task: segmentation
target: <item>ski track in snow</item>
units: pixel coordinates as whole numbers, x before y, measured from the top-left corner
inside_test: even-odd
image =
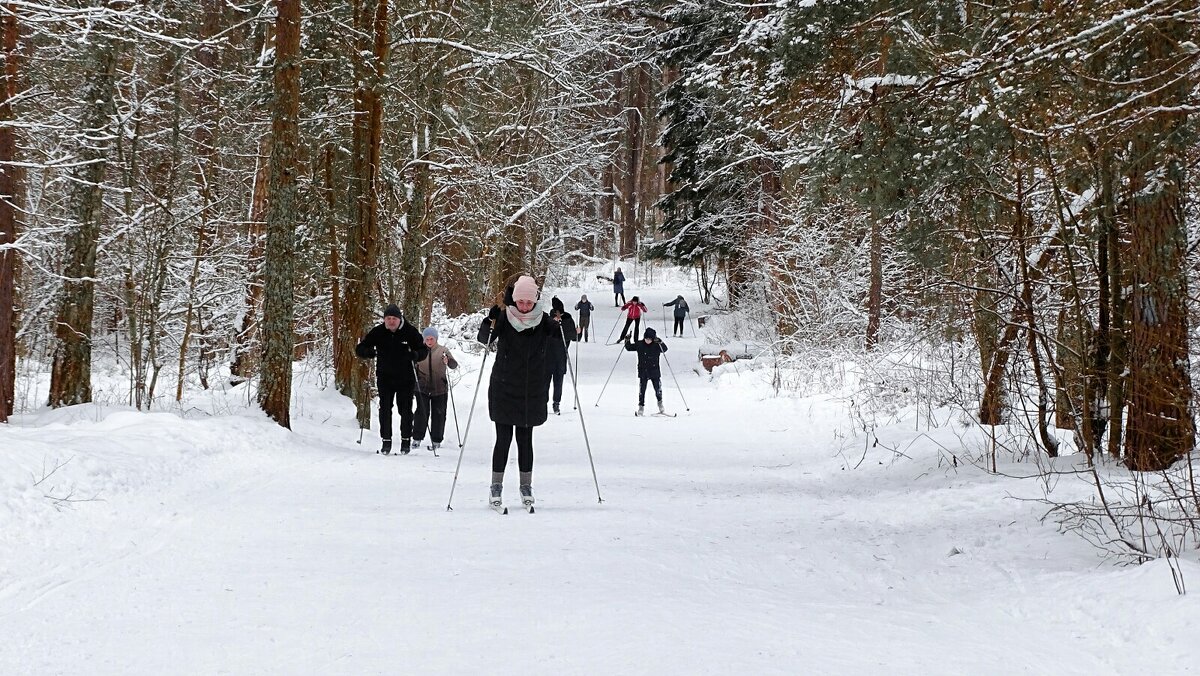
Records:
[[[483,391],[477,404],[451,512],[445,509],[459,450],[451,418],[439,459],[423,448],[403,457],[381,458],[371,431],[358,446],[352,406],[343,398],[301,381],[292,433],[246,412],[201,420],[87,407],[34,413],[0,432],[0,486],[0,636],[0,674],[717,674],[1069,674],[1186,673],[1197,665],[1200,611],[1188,597],[1176,597],[1166,565],[1104,567],[1091,547],[1038,521],[1039,506],[1005,496],[1041,497],[1036,484],[989,476],[972,467],[940,468],[938,447],[913,444],[902,459],[874,450],[857,470],[837,451],[853,428],[834,397],[771,398],[767,378],[743,363],[739,373],[724,365],[714,378],[692,368],[702,338],[672,338],[658,311],[682,286],[641,291],[691,410],[686,410],[664,361],[664,400],[678,418],[636,418],[636,355],[594,342],[580,346],[580,412],[573,409],[569,375],[562,410],[535,432],[535,515],[521,509],[514,474],[505,487],[506,517],[486,507],[493,434]],[[462,364],[454,396],[463,428],[481,358],[450,345]],[[617,318],[608,293],[587,289],[597,309],[592,328],[603,337]],[[54,507],[42,494],[48,483],[99,499]],[[31,488],[29,477],[64,456],[73,459],[41,487]],[[585,417],[604,503],[599,504],[579,423]],[[928,431],[952,447],[962,430]],[[598,406],[594,404],[618,355],[617,368]],[[1189,583],[1200,586],[1200,566],[1189,565]],[[558,291],[570,310],[579,290]]]

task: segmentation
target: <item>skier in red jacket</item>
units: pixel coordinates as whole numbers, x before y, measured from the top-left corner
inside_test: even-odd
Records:
[[[639,340],[640,322],[641,316],[648,311],[647,306],[639,300],[638,296],[633,296],[631,300],[621,307],[623,311],[627,312],[627,321],[617,342],[624,342],[629,335],[629,329],[632,323],[633,327],[632,339],[635,341]]]

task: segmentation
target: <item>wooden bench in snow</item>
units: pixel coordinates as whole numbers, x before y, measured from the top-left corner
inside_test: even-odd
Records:
[[[720,364],[736,361],[726,350],[722,349],[716,354],[707,354],[703,351],[699,352],[699,357],[702,364],[707,372],[711,372],[714,367]]]

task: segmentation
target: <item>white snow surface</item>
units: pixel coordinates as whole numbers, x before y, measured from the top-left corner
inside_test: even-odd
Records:
[[[352,404],[329,387],[328,376],[297,365],[292,431],[279,428],[258,412],[244,386],[195,394],[176,411],[145,413],[106,404],[32,411],[0,431],[0,674],[728,674],[1183,674],[1200,665],[1200,608],[1192,596],[1177,596],[1166,563],[1114,568],[1086,543],[1041,521],[1040,482],[998,477],[948,457],[969,458],[974,433],[943,412],[946,425],[918,431],[910,414],[876,431],[903,454],[865,447],[837,392],[795,398],[771,392],[768,370],[742,361],[706,374],[696,361],[705,333],[673,339],[660,305],[682,292],[697,312],[704,311],[685,279],[663,275],[655,288],[625,287],[650,305],[650,322],[671,348],[663,365],[666,405],[678,418],[636,418],[636,356],[600,342],[579,345],[579,409],[565,396],[562,413],[535,430],[535,515],[520,510],[513,450],[505,496],[511,512],[503,517],[485,507],[494,430],[486,415],[487,364],[450,512],[446,508],[459,450],[452,418],[440,458],[423,449],[408,456],[378,456],[376,431],[358,440]],[[465,429],[482,355],[451,336],[446,342],[462,363],[453,391],[459,426]],[[602,339],[618,319],[606,286],[587,280],[595,331]],[[583,415],[603,502],[598,500],[581,425]],[[1200,566],[1181,562],[1187,582],[1200,588]],[[1058,486],[1073,498],[1088,495],[1086,484]],[[553,289],[571,308],[580,290]],[[1031,466],[1002,468],[1029,475]]]

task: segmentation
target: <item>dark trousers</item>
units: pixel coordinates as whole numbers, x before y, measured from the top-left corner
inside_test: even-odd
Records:
[[[555,405],[560,404],[562,396],[563,384],[565,372],[556,372],[552,374],[553,392],[552,400]]]
[[[628,318],[622,331],[619,341],[624,341],[629,331],[631,324],[633,325],[633,331],[632,338],[635,342],[639,340],[640,324],[640,317],[636,318]]]
[[[661,404],[663,400],[662,395],[661,378],[645,378],[639,378],[639,398],[638,403],[640,407],[644,406],[646,387],[648,382],[652,382],[657,401]]]
[[[397,388],[391,383],[378,382],[380,435],[382,439],[392,439],[392,416],[393,398],[399,410],[401,418],[400,434],[402,438],[406,439],[411,437],[413,422],[413,384],[404,384]]]
[[[493,460],[492,471],[503,473],[507,465],[510,446],[514,436],[514,429],[518,450],[518,467],[520,472],[532,472],[533,464],[533,456],[532,427],[518,427],[501,423],[496,423],[496,441],[493,453]]]
[[[619,307],[627,302],[623,290],[621,291],[614,291],[614,303],[616,307]],[[619,302],[617,301],[619,296]]]
[[[590,325],[590,314],[580,315],[580,320],[578,326],[583,342],[588,342],[589,329]]]
[[[676,331],[681,338],[684,334],[684,317],[674,317],[673,336],[676,335]]]
[[[440,444],[443,440],[447,412],[448,394],[430,395],[417,392],[416,396],[416,410],[412,433],[414,441],[424,439],[428,428],[431,441]]]

